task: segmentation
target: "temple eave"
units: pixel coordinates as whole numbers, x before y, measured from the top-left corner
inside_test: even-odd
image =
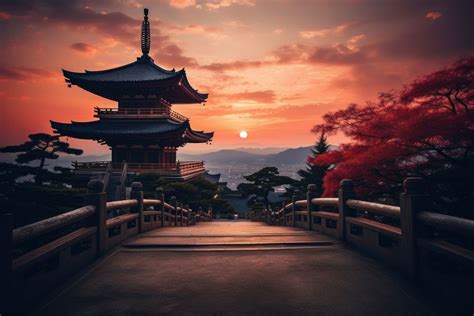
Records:
[[[160,130],[163,124],[155,123],[150,123],[147,125],[140,124],[132,134],[129,129],[125,130],[122,128],[126,125],[120,124],[115,124],[115,129],[108,129],[110,125],[101,124],[101,121],[63,123],[51,121],[51,126],[56,134],[82,139],[94,140],[100,142],[111,143],[115,143],[119,141],[129,142],[164,143],[169,143],[180,147],[186,143],[205,143],[211,141],[214,133],[208,133],[193,131],[190,127],[188,121],[180,124],[174,123],[168,123],[165,125],[176,125],[169,129],[164,129]]]

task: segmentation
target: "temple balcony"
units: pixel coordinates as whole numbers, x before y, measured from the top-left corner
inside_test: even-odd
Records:
[[[179,161],[175,163],[126,163],[127,167],[127,172],[144,174],[145,173],[149,173],[159,175],[166,179],[182,181],[188,181],[199,177],[206,172],[203,161]],[[124,163],[117,163],[108,161],[86,162],[76,162],[78,161],[72,163],[76,173],[81,174],[89,174],[106,172],[109,164],[112,172],[121,172],[124,168]]]
[[[128,119],[132,118],[136,119],[147,118],[165,118],[174,120],[179,122],[183,122],[189,119],[185,116],[177,112],[170,109],[170,107],[162,106],[163,107],[147,108],[101,108],[97,107],[94,109],[95,113],[94,117],[97,117],[101,119]]]

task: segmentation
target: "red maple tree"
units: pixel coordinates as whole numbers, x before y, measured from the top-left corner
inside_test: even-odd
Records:
[[[418,176],[428,180],[433,196],[434,207],[447,212],[473,217],[474,211],[465,212],[474,204],[474,131],[473,94],[474,56],[458,60],[450,67],[433,73],[416,80],[399,92],[382,93],[377,102],[370,102],[363,106],[352,104],[345,109],[324,115],[323,123],[315,126],[312,132],[333,134],[340,132],[347,136],[351,141],[341,145],[338,149],[318,157],[310,162],[322,165],[332,164],[334,168],[327,173],[324,179],[325,196],[333,196],[337,194],[340,180],[347,178],[354,180],[360,193],[376,199],[386,197],[395,201],[402,190],[401,185],[404,178],[411,176]]]

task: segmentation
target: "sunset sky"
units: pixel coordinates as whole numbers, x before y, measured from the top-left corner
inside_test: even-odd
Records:
[[[0,1],[0,146],[23,142],[30,132],[50,132],[49,119],[64,122],[92,120],[94,106],[116,106],[114,102],[93,95],[75,86],[69,90],[61,73],[61,68],[76,71],[105,69],[133,62],[140,54],[140,30],[144,7],[149,8],[152,33],[151,54],[156,63],[166,68],[186,69],[188,78],[195,89],[210,94],[206,105],[176,105],[174,109],[189,117],[194,129],[216,132],[212,146],[203,144],[189,146],[187,151],[208,151],[235,147],[306,146],[314,143],[315,137],[310,131],[324,113],[342,108],[353,102],[360,103],[377,98],[378,92],[401,88],[403,84],[472,53],[474,40],[472,22],[474,9],[472,1],[421,1],[347,0],[343,1],[183,0],[160,1],[118,0],[83,1],[36,0]],[[93,142],[69,139],[71,143],[90,154],[107,153],[108,149]],[[241,130],[248,130],[248,139],[238,138]],[[344,141],[339,135],[329,139],[333,143]]]

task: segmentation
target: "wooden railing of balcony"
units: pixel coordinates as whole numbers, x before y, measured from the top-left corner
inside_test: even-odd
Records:
[[[170,118],[180,122],[188,121],[187,117],[177,112],[170,109],[170,107],[165,107],[150,108],[101,108],[97,107],[94,109],[95,113],[95,117],[107,119],[134,118]]]
[[[409,178],[404,181],[404,192],[400,196],[400,206],[385,205],[356,199],[352,181],[347,179],[342,181],[337,198],[317,198],[316,185],[309,185],[306,200],[298,200],[293,196],[291,203],[285,204],[277,211],[266,210],[251,214],[251,219],[265,222],[275,225],[295,226],[328,234],[351,244],[371,255],[401,270],[408,276],[414,279],[419,275],[421,256],[422,251],[432,251],[474,267],[474,252],[471,247],[466,246],[474,239],[474,221],[467,219],[436,213],[429,211],[430,196],[423,190],[426,186],[421,178]],[[447,232],[456,239],[456,243],[441,236]]]
[[[107,202],[103,182],[99,180],[91,180],[88,184],[88,192],[85,198],[86,205],[77,209],[18,228],[13,229],[13,214],[5,214],[0,217],[0,285],[4,294],[3,299],[10,304],[9,309],[18,310],[19,306],[15,306],[15,302],[33,301],[85,266],[115,247],[123,241],[137,234],[165,226],[189,226],[201,221],[211,221],[212,213],[195,212],[187,205],[177,202],[175,196],[169,199],[170,203],[165,203],[165,195],[162,188],[156,188],[155,199],[144,199],[142,185],[139,181],[131,184],[130,199]],[[117,209],[129,211],[118,216],[110,218],[108,214]]]
[[[204,161],[185,161],[183,162],[179,161],[175,163],[126,163],[127,165],[128,171],[151,171],[174,172],[181,174],[193,173],[199,171],[204,170]],[[78,162],[76,161],[72,163],[73,167],[78,170],[106,170],[109,164],[110,164],[113,170],[123,170],[124,163],[111,163],[109,161],[87,162]]]

